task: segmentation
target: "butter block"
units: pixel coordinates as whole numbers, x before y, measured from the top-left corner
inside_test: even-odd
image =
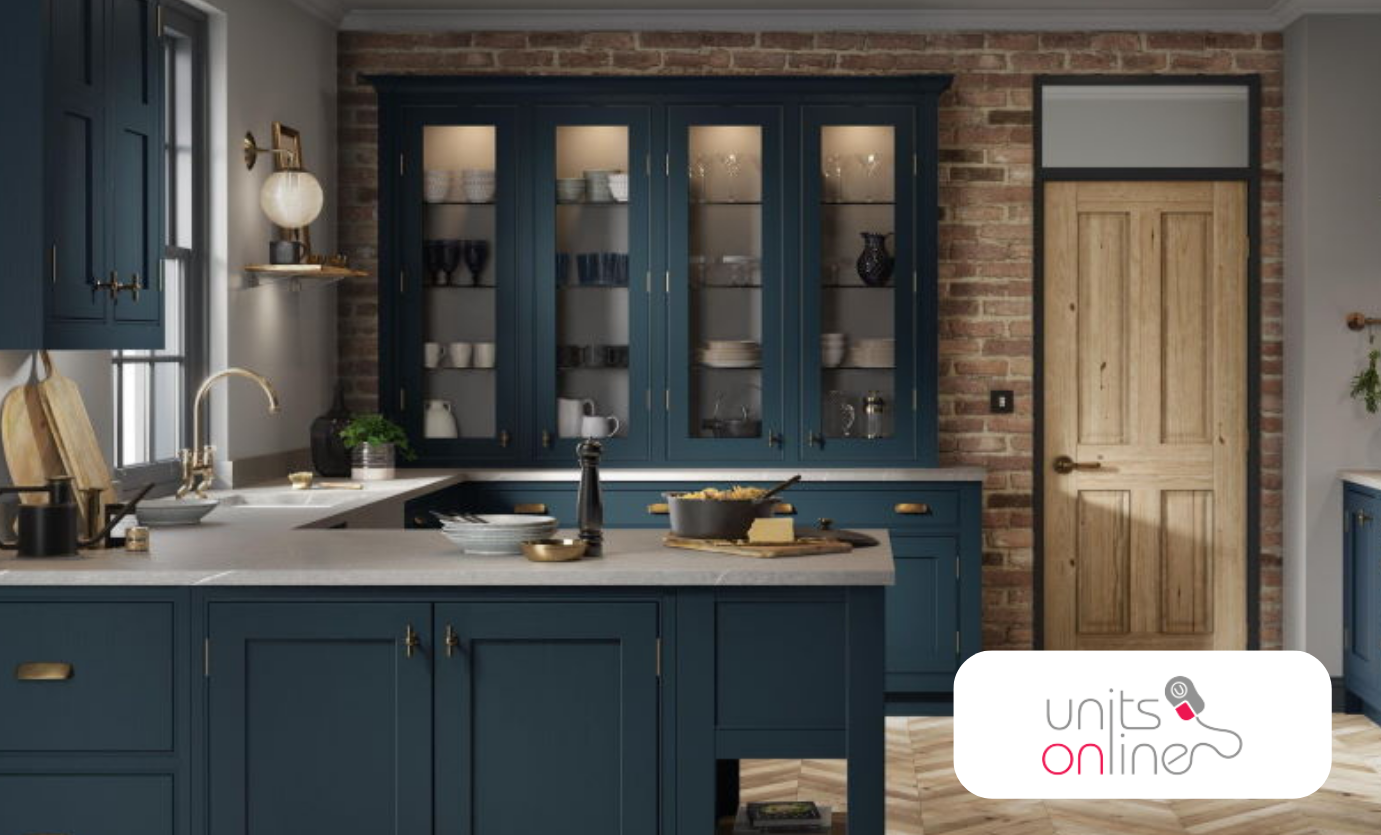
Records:
[[[748,533],[750,544],[788,544],[795,542],[794,523],[791,518],[761,518],[754,521]]]

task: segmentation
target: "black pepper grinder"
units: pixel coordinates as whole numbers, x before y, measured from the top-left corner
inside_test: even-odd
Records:
[[[597,439],[585,438],[577,447],[577,456],[581,469],[577,506],[578,514],[579,538],[587,544],[586,556],[595,557],[602,556],[603,531],[603,512],[599,470],[599,464],[602,454],[602,445]]]

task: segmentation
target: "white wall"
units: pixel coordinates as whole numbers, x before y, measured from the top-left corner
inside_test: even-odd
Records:
[[[263,146],[271,141],[271,122],[277,119],[302,131],[306,162],[327,190],[326,208],[312,229],[315,250],[334,252],[336,30],[284,0],[214,0],[214,5],[192,1],[211,13],[212,67],[212,325],[211,368],[242,364],[270,376],[282,396],[283,414],[267,416],[263,398],[255,387],[238,380],[212,397],[213,438],[222,461],[305,448],[309,422],[327,407],[335,370],[335,290],[310,290],[294,295],[282,289],[239,290],[239,266],[266,260],[270,225],[258,207],[258,190],[271,166],[264,157],[253,172],[246,171],[237,149],[245,130],[252,130]],[[108,352],[55,352],[57,367],[77,381],[108,458],[113,459],[113,396]],[[0,352],[0,392],[25,381],[28,371],[27,352]],[[10,482],[0,461],[0,482]]]
[[[1376,155],[1381,136],[1381,100],[1374,87],[1381,73],[1381,16],[1317,16],[1303,18],[1286,30],[1285,299],[1285,515],[1284,638],[1286,648],[1306,650],[1320,659],[1334,676],[1342,673],[1341,583],[1342,513],[1338,469],[1381,467],[1381,415],[1371,415],[1347,397],[1348,381],[1366,359],[1367,337],[1345,328],[1344,316],[1354,309],[1381,316],[1381,160]]]

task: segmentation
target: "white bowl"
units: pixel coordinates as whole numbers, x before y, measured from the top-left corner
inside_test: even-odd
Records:
[[[197,524],[221,503],[218,499],[207,499],[191,498],[180,500],[173,498],[163,498],[142,501],[136,507],[135,514],[140,524],[147,527],[162,527],[185,526]]]
[[[490,180],[486,181],[464,181],[462,187],[465,200],[472,203],[488,203],[494,200],[496,193],[496,181]]]
[[[565,203],[575,203],[583,200],[586,192],[586,181],[582,178],[561,178],[556,180],[556,194],[559,201]]]
[[[614,200],[621,203],[628,201],[630,193],[630,182],[628,173],[614,173],[609,175],[608,184],[610,192]]]

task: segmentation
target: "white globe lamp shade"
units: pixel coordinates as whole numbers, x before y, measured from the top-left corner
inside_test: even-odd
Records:
[[[317,179],[310,173],[301,169],[279,171],[272,174],[265,181],[260,194],[261,208],[271,221],[278,226],[287,229],[305,228],[320,215],[324,201],[323,189]]]

